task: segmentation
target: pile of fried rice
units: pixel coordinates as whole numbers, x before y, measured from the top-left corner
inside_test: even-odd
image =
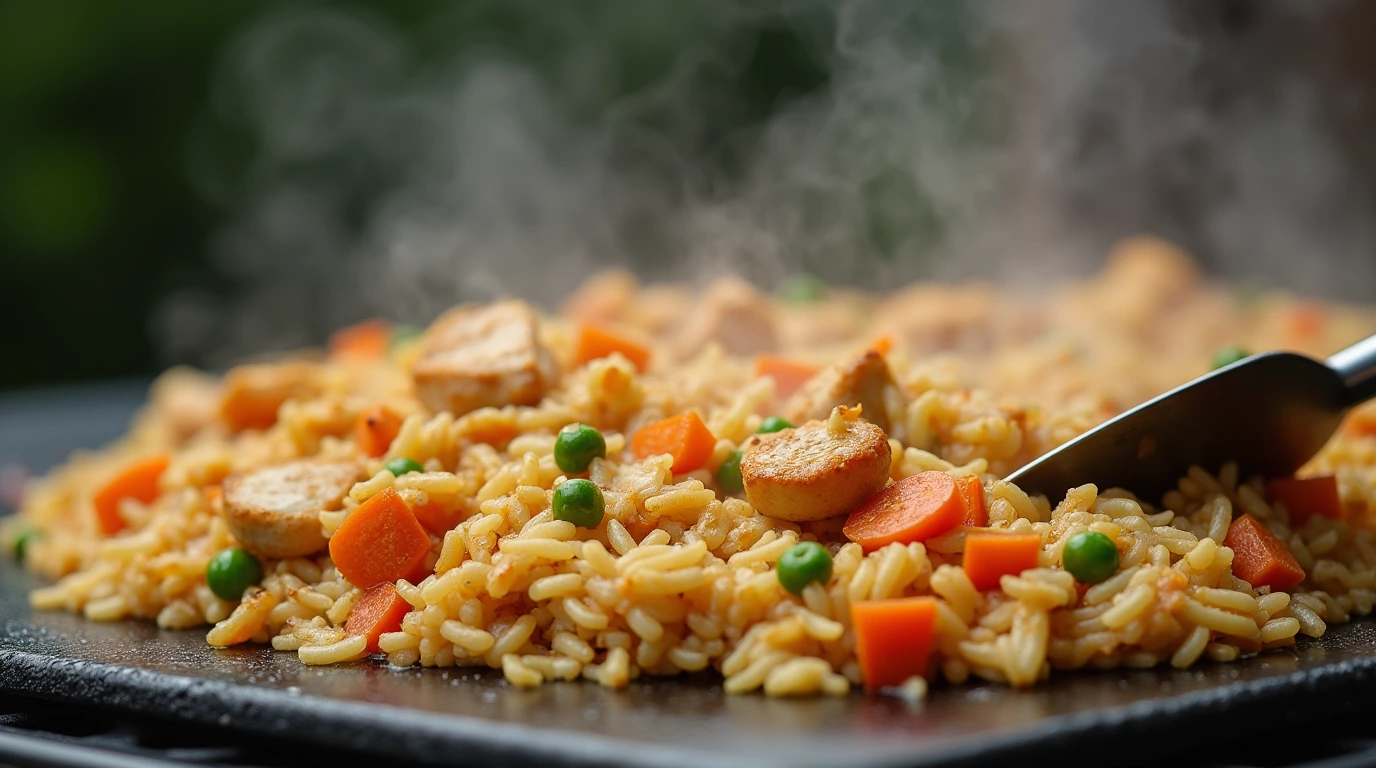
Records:
[[[207,627],[210,645],[268,644],[309,664],[353,663],[369,657],[365,639],[344,627],[367,584],[349,584],[322,546],[361,504],[388,489],[454,524],[434,531],[422,571],[394,583],[410,612],[377,643],[392,666],[490,666],[519,687],[582,678],[616,688],[638,678],[715,670],[728,693],[843,695],[861,682],[850,605],[911,595],[937,598],[930,670],[908,686],[921,696],[928,682],[981,679],[1027,687],[1059,670],[1226,662],[1296,642],[1371,611],[1376,599],[1376,546],[1371,525],[1376,491],[1376,409],[1359,409],[1301,475],[1336,474],[1342,519],[1313,515],[1301,526],[1236,466],[1192,467],[1165,498],[1138,499],[1130,489],[1075,487],[1054,499],[1031,495],[1000,479],[1036,456],[1155,394],[1205,373],[1223,345],[1325,355],[1376,331],[1374,311],[1210,283],[1174,246],[1138,237],[1119,244],[1098,276],[1037,296],[982,285],[915,284],[878,297],[828,286],[776,297],[730,277],[704,287],[641,284],[624,272],[593,275],[555,316],[510,301],[458,311],[530,317],[531,337],[497,328],[464,355],[521,358],[496,374],[466,371],[467,359],[443,359],[452,327],[443,316],[428,331],[370,355],[316,352],[246,364],[219,378],[181,369],[162,375],[126,437],[102,450],[79,454],[27,490],[21,513],[0,531],[6,544],[31,530],[24,565],[52,581],[30,595],[35,608],[74,611],[95,622],[145,618],[168,630]],[[891,481],[934,470],[983,481],[990,528],[1037,534],[1042,543],[1039,565],[980,593],[961,566],[968,528],[867,553],[841,533],[845,515],[804,523],[765,515],[718,485],[717,468],[750,440],[767,416],[825,420],[839,406],[855,406],[889,438]],[[232,480],[300,460],[348,468],[347,493],[318,513],[317,552],[262,559],[263,578],[237,601],[217,597],[206,584],[207,563],[220,550],[244,545],[228,518],[225,489]],[[602,431],[607,451],[586,473],[605,495],[606,517],[594,528],[577,527],[551,517],[552,489],[565,478],[552,456],[558,430],[579,422]],[[1286,544],[1306,576],[1291,594],[1258,588],[1235,576],[1224,539],[1234,518],[1249,513]],[[645,425],[694,410],[717,441],[704,467],[676,475],[667,454],[636,458],[628,445]],[[775,379],[755,373],[759,354],[818,365],[821,378],[850,372],[882,338],[882,394],[807,386],[783,396]],[[122,500],[122,531],[103,530],[91,498],[113,473],[149,455],[170,457],[153,501]],[[1064,541],[1087,529],[1109,536],[1122,555],[1117,575],[1092,586],[1079,584],[1060,564]],[[833,557],[830,577],[793,595],[775,577],[778,558],[799,541],[819,541]],[[580,363],[574,347],[579,328],[592,324],[644,342],[651,354],[641,367],[619,352]],[[399,432],[380,455],[368,455],[355,438],[359,416],[381,405],[400,418]],[[383,464],[402,456],[425,470],[396,477]]]

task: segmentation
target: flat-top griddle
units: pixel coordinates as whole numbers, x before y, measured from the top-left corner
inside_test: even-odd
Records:
[[[170,632],[142,622],[92,623],[72,614],[31,612],[24,595],[36,582],[7,563],[0,567],[0,692],[220,729],[227,733],[358,752],[416,764],[751,766],[823,767],[991,764],[1112,755],[1134,763],[1180,752],[1183,744],[1199,745],[1256,734],[1260,741],[1305,723],[1326,723],[1366,707],[1376,684],[1376,621],[1333,627],[1324,638],[1231,664],[1204,664],[1186,671],[1163,669],[1055,674],[1049,684],[1021,692],[997,685],[936,686],[929,700],[919,704],[855,693],[844,699],[771,700],[759,695],[727,696],[710,676],[638,680],[619,692],[585,682],[553,683],[531,691],[508,686],[497,671],[394,669],[378,660],[327,668],[306,667],[292,655],[261,646],[216,650],[205,644],[203,630]],[[95,389],[40,400],[0,401],[0,461],[27,456],[24,440],[47,457],[111,437],[137,402],[135,386],[103,393]],[[91,418],[69,418],[81,406]]]

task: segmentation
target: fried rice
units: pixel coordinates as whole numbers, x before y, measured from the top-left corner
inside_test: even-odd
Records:
[[[806,303],[776,300],[733,278],[706,287],[643,286],[621,272],[591,277],[557,315],[540,316],[531,379],[485,383],[477,408],[452,388],[437,396],[459,406],[435,408],[434,382],[421,376],[437,330],[371,355],[307,353],[249,364],[218,378],[179,368],[161,376],[125,438],[101,450],[80,453],[28,489],[21,513],[2,529],[6,545],[30,530],[24,565],[54,582],[31,593],[35,608],[79,612],[92,621],[147,619],[168,630],[207,627],[212,647],[265,642],[312,665],[357,662],[369,657],[368,640],[345,626],[368,584],[350,584],[324,550],[263,561],[262,581],[237,600],[217,598],[205,579],[213,555],[240,544],[226,515],[226,479],[298,460],[345,463],[358,471],[340,499],[318,514],[319,534],[328,540],[363,504],[388,489],[453,525],[429,532],[430,547],[419,572],[394,582],[408,612],[376,645],[392,666],[489,666],[517,687],[581,678],[618,688],[637,678],[716,670],[727,692],[778,695],[845,694],[861,682],[851,604],[913,595],[937,599],[931,666],[904,689],[921,696],[928,682],[980,679],[1028,687],[1060,670],[1226,662],[1324,634],[1327,626],[1368,614],[1376,600],[1376,551],[1371,512],[1376,495],[1376,409],[1359,409],[1301,475],[1336,474],[1343,519],[1315,516],[1292,526],[1290,511],[1268,499],[1263,478],[1240,477],[1237,466],[1191,467],[1164,499],[1138,499],[1129,489],[1071,488],[1059,499],[1030,496],[1000,477],[1114,414],[1208,370],[1210,356],[1224,344],[1326,355],[1376,330],[1376,311],[1304,301],[1281,292],[1243,291],[1207,282],[1179,250],[1141,237],[1119,245],[1101,275],[1037,296],[981,285],[915,285],[878,297],[832,287]],[[888,433],[892,482],[926,470],[978,476],[985,486],[989,528],[1040,537],[1039,567],[1004,576],[997,588],[979,592],[961,565],[968,527],[866,553],[840,531],[845,515],[803,523],[767,516],[719,485],[715,470],[789,403],[751,363],[760,353],[843,367],[882,338],[893,387],[884,403],[860,410]],[[565,475],[553,458],[557,432],[575,422],[599,429],[607,449],[586,474],[605,496],[604,520],[590,529],[554,519],[550,498]],[[1306,574],[1291,594],[1255,587],[1233,574],[1233,551],[1222,544],[1233,521],[1246,512],[1281,539]],[[676,474],[669,454],[638,458],[628,445],[641,428],[691,409],[716,439],[703,466]],[[152,501],[122,500],[118,532],[105,530],[91,497],[120,468],[150,456],[169,457]],[[1122,555],[1117,574],[1093,586],[1080,583],[1060,565],[1066,539],[1087,529],[1109,537]],[[795,595],[783,589],[775,569],[781,556],[800,541],[820,541],[833,558],[830,576]],[[650,351],[644,370],[622,353],[578,363],[577,328],[595,323],[643,340]],[[379,456],[366,456],[354,434],[360,415],[381,405],[400,418],[399,431]],[[423,471],[396,476],[383,465],[398,456],[415,460]],[[246,401],[262,412],[226,416]]]

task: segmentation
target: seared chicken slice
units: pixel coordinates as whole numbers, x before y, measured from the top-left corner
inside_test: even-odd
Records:
[[[245,549],[260,557],[278,559],[313,555],[324,549],[328,543],[321,530],[319,512],[340,509],[345,496],[361,475],[361,466],[351,462],[327,463],[298,461],[231,475],[223,482],[224,516],[230,530]]]
[[[834,407],[862,405],[863,416],[882,430],[889,431],[892,419],[900,417],[902,410],[902,395],[882,355],[873,350],[867,350],[864,355],[846,365],[829,367],[815,375],[784,404],[783,416],[796,423],[814,419],[826,419]]]
[[[826,421],[814,420],[795,428],[759,437],[746,451],[741,462],[741,473],[748,499],[758,512],[768,517],[799,522],[819,520],[847,513],[886,485],[890,471],[891,451],[886,434],[873,423],[860,419],[846,423],[839,431]]]
[[[742,356],[771,351],[777,348],[777,338],[770,300],[749,284],[737,278],[724,278],[713,283],[689,314],[689,319],[678,339],[678,351],[684,359],[699,353],[709,342],[717,342],[729,355]]]
[[[557,372],[553,358],[538,340],[538,317],[525,302],[510,300],[479,307],[461,307],[443,315],[428,329],[421,357],[411,369],[417,396],[432,411],[448,411],[460,416],[483,406],[536,405],[554,384]]]

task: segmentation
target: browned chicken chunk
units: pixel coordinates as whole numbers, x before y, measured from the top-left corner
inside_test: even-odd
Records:
[[[824,421],[811,421],[798,427],[763,436],[745,452],[741,464],[742,477],[749,502],[762,514],[772,518],[801,522],[819,520],[847,513],[885,485],[890,471],[891,451],[886,434],[872,423],[860,419],[847,423],[839,430]]]
[[[770,300],[763,296],[751,285],[737,278],[724,278],[713,283],[690,313],[688,322],[678,339],[679,354],[685,358],[695,355],[711,342],[717,342],[729,355],[744,356],[771,351],[777,348],[778,342]]]
[[[461,307],[441,316],[428,330],[421,358],[414,365],[412,372],[418,398],[433,411],[449,411],[459,416],[483,406],[536,405],[555,383],[557,371],[553,358],[538,340],[538,316],[525,302],[510,300],[479,307]]]
[[[901,418],[902,395],[882,355],[873,350],[867,350],[862,356],[848,364],[829,367],[814,376],[786,402],[783,408],[784,417],[796,423],[814,419],[826,418],[835,407],[862,405],[864,417],[882,430],[889,431],[892,420]]]
[[[361,467],[351,462],[329,463],[298,461],[230,475],[223,483],[225,520],[234,536],[245,549],[260,557],[277,559],[312,555],[326,548],[327,540],[322,533],[319,512],[340,509],[345,496],[361,475]]]

